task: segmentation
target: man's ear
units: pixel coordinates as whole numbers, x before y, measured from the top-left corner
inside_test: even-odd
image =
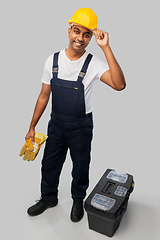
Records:
[[[68,30],[68,37],[70,37],[71,29],[70,27]]]

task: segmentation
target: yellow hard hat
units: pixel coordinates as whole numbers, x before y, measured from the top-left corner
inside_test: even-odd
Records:
[[[77,23],[75,24],[81,25],[91,30],[92,32],[94,28],[97,28],[98,24],[98,19],[97,15],[93,12],[91,8],[81,8],[77,10],[72,17],[68,22],[71,27],[72,23]]]

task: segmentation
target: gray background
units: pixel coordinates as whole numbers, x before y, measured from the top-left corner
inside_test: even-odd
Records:
[[[71,0],[65,1],[55,1],[51,0],[41,1],[22,1],[4,1],[0,11],[1,37],[0,51],[1,67],[0,75],[1,83],[0,93],[1,115],[1,166],[0,170],[1,188],[1,233],[4,239],[9,239],[15,237],[22,240],[60,239],[106,239],[107,237],[96,232],[89,230],[86,212],[82,221],[76,224],[71,222],[69,218],[72,201],[70,196],[71,168],[71,162],[68,155],[61,177],[59,199],[59,204],[56,208],[48,210],[41,216],[30,218],[26,213],[26,209],[41,195],[39,190],[41,161],[44,145],[34,162],[24,162],[18,155],[21,148],[24,143],[24,138],[27,132],[37,97],[41,88],[41,80],[45,59],[55,51],[68,47],[68,38],[67,34],[68,20],[79,7],[91,7],[97,14],[99,18],[99,28],[109,32],[110,40],[110,45],[125,74],[127,87],[123,92],[117,92],[100,82],[95,83],[94,96],[94,140],[92,146],[92,161],[90,171],[90,182],[89,193],[107,168],[113,168],[120,172],[126,172],[132,174],[135,180],[135,189],[130,198],[128,207],[120,226],[112,239],[127,240],[138,240],[151,239],[158,240],[160,236],[160,203],[159,180],[159,124],[160,120],[158,95],[159,91],[159,44],[160,40],[159,29],[159,6],[158,1],[101,0],[97,1],[81,0],[80,2]],[[36,129],[37,132],[45,133],[51,105],[49,104]],[[93,38],[88,49],[104,61],[104,55]]]

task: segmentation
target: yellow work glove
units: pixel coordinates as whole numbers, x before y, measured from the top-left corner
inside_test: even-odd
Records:
[[[48,137],[47,135],[39,133],[35,133],[34,140],[34,144],[32,144],[32,142],[31,138],[28,139],[22,148],[20,153],[19,156],[23,156],[24,154],[23,160],[32,161],[35,159],[40,149],[40,148],[45,141]]]

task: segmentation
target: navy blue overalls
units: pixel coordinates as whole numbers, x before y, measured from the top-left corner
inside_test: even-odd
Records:
[[[58,191],[59,178],[68,148],[70,151],[70,155],[73,163],[72,174],[72,181],[71,192],[73,200],[80,201],[84,199],[86,195],[86,190],[89,184],[89,171],[90,157],[92,134],[93,126],[92,113],[86,114],[85,109],[84,86],[82,82],[85,75],[92,56],[89,53],[78,76],[77,81],[72,81],[61,79],[57,77],[58,71],[58,60],[59,52],[54,54],[53,63],[53,78],[51,79],[52,101],[52,107],[51,118],[48,125],[48,139],[47,139],[42,162],[41,196],[44,201],[54,201],[57,199]]]

